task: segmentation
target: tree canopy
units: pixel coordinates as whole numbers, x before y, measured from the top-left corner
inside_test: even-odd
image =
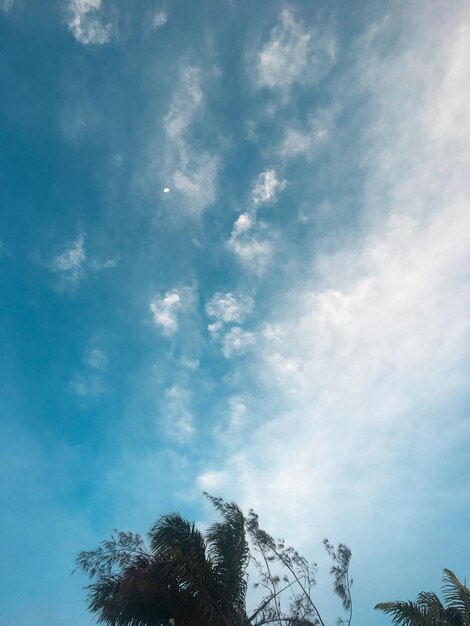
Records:
[[[203,533],[177,513],[162,516],[150,529],[147,540],[135,533],[117,531],[94,550],[80,552],[76,565],[92,580],[88,587],[88,607],[100,622],[112,626],[163,626],[169,624],[180,626],[261,626],[265,624],[289,626],[326,626],[314,597],[317,567],[281,539],[275,539],[260,527],[258,515],[251,509],[246,517],[236,504],[205,494],[222,518],[215,522]],[[324,545],[333,562],[330,572],[333,577],[334,590],[341,600],[347,617],[338,620],[350,626],[352,617],[351,580],[349,572],[351,552],[343,543],[336,548],[326,539]],[[252,611],[247,610],[248,570],[250,564],[257,573],[258,604]]]

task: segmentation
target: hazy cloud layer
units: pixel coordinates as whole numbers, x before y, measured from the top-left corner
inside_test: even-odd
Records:
[[[383,55],[373,36],[358,47],[355,69],[363,82],[356,88],[367,93],[370,113],[359,148],[366,162],[363,233],[356,242],[335,255],[319,254],[310,270],[312,277],[295,282],[283,297],[283,304],[256,336],[251,371],[258,372],[259,394],[266,398],[265,411],[273,414],[240,443],[240,449],[223,464],[201,473],[198,484],[213,491],[234,493],[242,502],[255,504],[270,521],[278,515],[278,502],[284,502],[283,524],[295,536],[310,540],[311,503],[323,503],[315,511],[318,528],[340,529],[343,515],[350,519],[350,533],[358,543],[361,524],[373,513],[377,523],[405,543],[410,528],[418,527],[423,512],[436,495],[432,486],[436,469],[433,458],[450,456],[461,438],[468,435],[468,426],[455,415],[453,431],[445,428],[447,418],[437,408],[464,391],[467,379],[464,370],[469,354],[470,274],[462,268],[470,267],[470,189],[464,171],[468,164],[470,128],[469,106],[470,76],[465,59],[469,52],[468,19],[457,12],[432,35],[425,20],[410,39],[403,33],[403,49],[395,58]],[[243,214],[235,224],[229,245],[235,247],[253,227],[251,215]],[[308,152],[312,145],[299,143],[298,152]],[[303,36],[298,44],[302,51],[309,39]],[[406,523],[392,511],[399,506]],[[285,144],[286,157],[297,152]],[[268,85],[283,81],[274,74]],[[387,492],[387,507],[378,513]],[[455,507],[464,501],[465,489]],[[430,54],[437,62],[429,66]]]

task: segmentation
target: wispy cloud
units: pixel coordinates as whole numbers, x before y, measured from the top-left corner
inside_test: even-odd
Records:
[[[254,302],[251,296],[243,295],[236,295],[230,292],[224,293],[217,292],[207,303],[205,308],[207,316],[213,320],[208,326],[208,330],[213,339],[220,343],[222,352],[225,357],[230,358],[244,353],[254,344],[253,334],[243,329],[240,324],[253,312]]]
[[[102,377],[92,375],[88,372],[81,372],[75,374],[68,383],[68,389],[74,394],[84,399],[87,398],[95,398],[108,392],[108,388]]]
[[[204,100],[202,71],[198,68],[193,66],[186,66],[180,71],[179,83],[170,104],[169,110],[163,120],[163,127],[166,138],[165,161],[165,181],[176,195],[176,201],[180,204],[183,199],[186,211],[198,215],[214,202],[216,194],[216,182],[218,167],[218,156],[198,148],[191,139],[190,130],[191,126],[201,113],[203,109]]]
[[[229,397],[227,401],[227,408],[222,412],[223,418],[215,427],[214,434],[218,441],[230,447],[231,442],[235,442],[236,447],[239,438],[245,429],[250,426],[249,411],[246,398],[241,394],[237,394]]]
[[[181,314],[186,313],[194,308],[195,298],[195,292],[193,287],[186,286],[167,291],[164,295],[157,294],[152,297],[149,306],[150,311],[155,325],[161,330],[164,335],[169,336],[173,335],[178,329]]]
[[[323,146],[328,143],[335,115],[331,109],[327,111],[320,111],[311,116],[309,122],[305,127],[295,124],[288,125],[280,145],[276,147],[276,153],[283,159],[301,156],[310,160],[316,158],[320,153]]]
[[[113,269],[119,264],[120,260],[120,256],[115,256],[104,260],[92,259],[90,260],[89,265],[90,269],[94,271],[100,271],[104,269]]]
[[[116,9],[104,12],[102,0],[67,0],[65,11],[67,26],[76,40],[85,45],[93,44],[98,45],[106,44],[115,36],[116,32],[115,13]]]
[[[242,265],[256,274],[261,275],[265,272],[271,258],[273,250],[273,235],[264,222],[260,221],[249,213],[242,213],[237,219],[234,224],[229,238],[227,242],[227,247],[235,254]]]
[[[65,283],[70,283],[74,284],[80,281],[84,277],[86,259],[85,240],[84,234],[80,233],[76,239],[64,245],[61,252],[54,257],[50,263],[49,267],[51,271],[55,272]]]
[[[287,185],[287,181],[279,178],[274,169],[266,169],[259,174],[252,184],[246,212],[241,213],[234,223],[227,245],[230,250],[235,253],[242,265],[256,274],[261,275],[265,272],[273,252],[273,246],[276,236],[264,221],[260,220],[257,215],[258,209],[264,205],[277,203],[278,196]]]
[[[270,169],[260,173],[253,186],[252,190],[251,199],[253,207],[257,209],[260,205],[274,203],[277,201],[278,194],[286,187],[287,181],[278,179],[275,170]]]
[[[221,341],[222,351],[223,354],[227,359],[244,354],[255,344],[255,338],[253,333],[246,330],[239,326],[233,326],[226,332]]]
[[[108,356],[104,350],[95,346],[93,346],[85,351],[82,359],[83,367],[73,375],[68,384],[68,389],[74,394],[83,398],[94,398],[110,391],[106,378],[106,374],[108,370],[109,360]]]
[[[176,291],[169,291],[163,297],[154,296],[151,301],[149,307],[152,314],[154,323],[158,326],[162,328],[165,334],[170,335],[174,333],[178,329],[177,314],[182,305],[180,294]]]
[[[174,385],[166,391],[165,398],[164,409],[165,413],[164,418],[164,426],[167,436],[181,444],[185,444],[193,437],[196,432],[193,415],[190,409],[191,401],[191,393],[186,389],[178,385]]]
[[[99,348],[94,347],[89,350],[86,354],[84,360],[89,367],[97,370],[106,371],[108,366],[109,359],[105,351]]]
[[[159,10],[153,15],[152,20],[152,28],[154,29],[158,29],[162,27],[167,23],[168,19],[168,14],[163,10]]]
[[[336,60],[336,42],[333,34],[311,27],[307,27],[300,19],[296,20],[292,7],[288,7],[279,13],[279,24],[272,29],[269,39],[263,46],[256,56],[255,69],[255,81],[257,86],[272,89],[277,89],[287,94],[294,84],[316,83],[328,73]]]
[[[120,261],[118,256],[101,261],[88,256],[85,243],[85,233],[80,232],[75,239],[64,244],[59,249],[59,251],[47,264],[48,269],[55,274],[58,279],[60,287],[74,287],[80,283],[90,271],[97,272],[107,269],[114,269]]]
[[[241,296],[230,292],[224,293],[220,292],[216,292],[206,304],[205,309],[208,316],[213,319],[219,324],[240,323],[252,312],[254,304],[253,299],[249,296]]]
[[[2,0],[1,7],[1,8],[5,13],[9,13],[13,7],[14,3],[14,0]]]

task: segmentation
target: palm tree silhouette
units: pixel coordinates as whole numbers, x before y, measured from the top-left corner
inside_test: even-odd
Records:
[[[470,626],[470,589],[459,581],[455,574],[450,569],[444,569],[442,594],[445,602],[441,602],[437,595],[431,592],[420,592],[415,602],[409,601],[400,601],[379,603],[374,608],[392,616],[393,623],[399,626]]]
[[[78,558],[78,566],[96,581],[89,586],[88,606],[100,622],[113,626],[162,626],[171,623],[181,626],[242,626],[246,624],[245,599],[247,584],[245,573],[249,557],[248,545],[245,538],[244,517],[237,505],[208,496],[222,516],[222,521],[214,523],[204,535],[192,524],[177,514],[166,515],[158,520],[149,533],[151,551],[147,550],[139,536],[131,533],[121,533],[94,552],[82,552]]]

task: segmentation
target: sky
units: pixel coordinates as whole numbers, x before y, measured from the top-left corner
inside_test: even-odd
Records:
[[[330,625],[341,611],[333,596],[322,539],[345,543],[352,549],[354,623],[364,626],[390,623],[371,608],[379,601],[414,598],[419,590],[439,590],[442,568],[449,567],[462,579],[470,576],[470,427],[468,411],[470,404],[470,6],[465,0],[280,0],[244,2],[233,0],[0,0],[0,235],[1,545],[0,622],[6,626],[90,626],[95,623],[85,606],[84,578],[72,572],[78,551],[93,548],[115,528],[145,533],[158,516],[175,511],[204,525],[215,516],[202,494],[204,490],[258,511],[263,526],[319,563],[317,601]]]

